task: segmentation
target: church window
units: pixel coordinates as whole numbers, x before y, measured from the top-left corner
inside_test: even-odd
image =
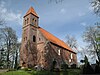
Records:
[[[28,40],[27,39],[27,37],[24,37],[24,41]]]
[[[34,24],[34,17],[32,20],[33,26]]]
[[[25,37],[24,40],[25,42]]]
[[[29,18],[27,18],[27,25],[29,21]]]
[[[39,37],[39,42],[41,40]]]
[[[73,54],[71,52],[71,59],[73,59]]]
[[[36,38],[34,34],[33,37],[33,42],[36,42]]]
[[[71,59],[69,59],[69,62],[71,62]]]
[[[33,17],[33,21],[34,23],[34,19]]]
[[[25,21],[25,26],[26,24],[26,19]]]
[[[60,48],[58,51],[58,55],[60,55]]]
[[[27,36],[26,39],[27,41]]]
[[[36,19],[35,22],[36,24]]]

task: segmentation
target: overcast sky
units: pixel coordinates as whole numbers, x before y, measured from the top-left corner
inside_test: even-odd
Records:
[[[39,17],[39,26],[50,32],[57,37],[65,41],[65,37],[67,34],[75,36],[78,41],[79,46],[81,47],[83,46],[84,48],[85,43],[82,42],[82,35],[85,30],[86,25],[87,26],[91,26],[95,24],[94,23],[98,22],[100,18],[98,17],[94,14],[90,4],[92,0],[63,0],[63,2],[57,3],[52,0],[52,2],[49,2],[49,0],[0,0],[0,11],[1,17],[2,17],[6,20],[6,24],[9,26],[10,26],[15,30],[16,30],[17,35],[20,41],[22,34],[23,17],[31,6],[34,8],[37,13]]]

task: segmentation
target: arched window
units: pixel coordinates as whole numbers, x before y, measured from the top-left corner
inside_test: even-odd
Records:
[[[36,20],[35,21],[36,23]]]
[[[73,59],[73,54],[71,52],[71,59]]]
[[[27,25],[29,21],[29,18],[27,18]]]
[[[34,23],[34,18],[32,20]]]
[[[26,24],[26,19],[25,21],[25,26]]]
[[[35,20],[35,25],[37,21],[38,20]]]
[[[34,17],[32,20],[32,24],[34,25]]]
[[[25,37],[24,40],[25,42]]]
[[[33,42],[36,42],[36,38],[34,34],[33,37]]]
[[[27,41],[27,36],[26,39]]]
[[[58,55],[60,55],[60,48],[58,51]]]

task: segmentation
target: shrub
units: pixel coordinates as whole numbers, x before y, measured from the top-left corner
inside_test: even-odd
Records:
[[[21,68],[21,66],[19,66],[18,65],[17,70],[20,70]]]
[[[100,62],[96,60],[95,72],[96,74],[100,74]]]
[[[31,71],[33,70],[29,68],[25,68],[21,70],[27,71]]]
[[[83,68],[82,73],[85,74],[93,74],[94,72],[94,71],[90,64],[89,63],[89,62],[83,66]]]
[[[66,64],[62,64],[61,67],[62,70],[66,71],[68,69],[68,65]]]
[[[15,69],[11,68],[13,69],[8,69],[8,71],[16,71],[16,69]]]
[[[72,64],[71,67],[73,69],[77,68],[76,64]]]
[[[96,65],[95,68],[95,72],[96,74],[100,74],[100,66]]]

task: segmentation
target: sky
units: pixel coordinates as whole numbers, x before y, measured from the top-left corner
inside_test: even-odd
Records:
[[[53,0],[51,0],[53,2],[50,2],[50,0],[4,0],[0,0],[0,13],[2,18],[5,19],[7,27],[8,26],[10,26],[15,30],[18,37],[19,42],[20,41],[22,36],[22,29],[23,21],[23,17],[31,6],[34,8],[39,17],[39,26],[43,28],[51,33],[62,40],[65,41],[66,39],[65,40],[66,35],[68,35],[75,36],[75,37],[77,40],[79,46],[79,49],[81,49],[80,47],[84,47],[86,45],[84,44],[82,36],[84,31],[87,26],[91,26],[95,24],[94,23],[98,22],[100,18],[94,14],[93,10],[91,6],[91,1],[93,0],[64,0],[61,2],[57,3]],[[80,57],[80,53],[78,57],[79,59]]]

